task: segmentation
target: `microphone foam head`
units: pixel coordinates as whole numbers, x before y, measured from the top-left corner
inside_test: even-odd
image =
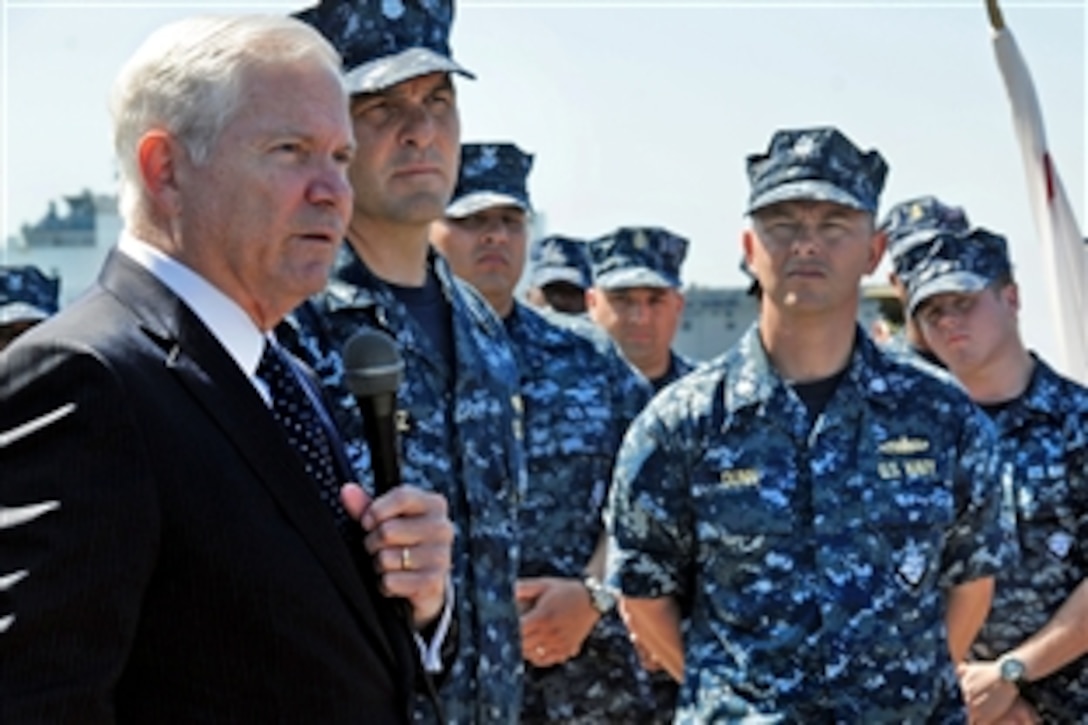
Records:
[[[404,364],[395,341],[386,333],[371,329],[364,329],[353,335],[343,346],[342,357],[345,370],[344,384],[354,397],[368,397],[386,394],[395,394],[403,377]]]

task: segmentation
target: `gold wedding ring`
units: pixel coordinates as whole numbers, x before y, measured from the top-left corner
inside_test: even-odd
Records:
[[[409,547],[403,547],[401,551],[401,564],[402,570],[411,570],[411,555]]]

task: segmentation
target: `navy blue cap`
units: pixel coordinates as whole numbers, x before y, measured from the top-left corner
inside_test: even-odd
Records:
[[[926,251],[924,247],[942,232],[961,234],[966,233],[970,227],[967,215],[961,207],[946,205],[934,196],[923,196],[901,202],[890,209],[879,228],[887,235],[887,248],[895,273],[904,279],[912,273],[919,262],[925,258]]]
[[[0,324],[40,321],[55,313],[58,308],[59,279],[47,276],[35,266],[14,266],[12,267],[0,267]]]
[[[533,242],[530,252],[531,276],[531,286],[540,287],[557,282],[565,282],[576,286],[584,290],[592,285],[592,274],[590,269],[587,251],[587,245],[583,240],[557,235],[552,235]]]
[[[967,293],[980,291],[1003,275],[1012,273],[1006,238],[981,228],[977,228],[966,233],[940,232],[928,245],[927,253],[907,279],[908,289],[908,314],[912,316],[922,302],[938,294],[954,292]]]
[[[453,0],[321,0],[316,6],[297,13],[296,17],[312,26],[324,35],[342,56],[346,87],[350,94],[374,93],[410,79],[436,72],[454,72],[470,78],[475,77],[452,59],[448,39],[453,17]]]
[[[533,156],[524,152],[515,145],[506,143],[462,144],[459,175],[452,199],[446,210],[446,216],[453,218],[464,218],[484,209],[500,206],[516,206],[527,212],[532,211],[527,188],[527,179],[533,163]]]
[[[589,242],[588,248],[595,286],[604,290],[640,287],[677,288],[681,287],[680,268],[685,258],[689,243],[687,239],[660,227],[622,227],[611,233]]]
[[[746,160],[751,189],[747,214],[753,213],[774,204],[787,201],[825,201],[876,214],[887,171],[887,164],[876,150],[862,152],[845,136],[834,127],[775,131],[766,153],[750,155]]]

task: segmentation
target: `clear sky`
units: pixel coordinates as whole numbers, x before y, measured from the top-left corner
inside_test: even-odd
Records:
[[[458,5],[452,39],[453,55],[479,77],[459,84],[464,141],[514,141],[537,155],[529,189],[550,231],[593,237],[622,224],[661,224],[692,239],[684,281],[706,286],[740,285],[739,240],[748,188],[743,158],[764,149],[775,127],[836,124],[862,148],[878,147],[891,166],[882,206],[928,192],[965,207],[972,221],[1008,235],[1025,300],[1022,324],[1028,342],[1046,355],[1057,352],[1008,104],[993,56],[984,0],[737,1],[465,0]],[[0,237],[44,216],[50,201],[85,189],[112,194],[115,186],[106,99],[114,74],[150,30],[174,18],[201,12],[288,12],[305,6],[305,0],[217,1],[0,0],[2,31],[0,182]],[[1087,4],[1082,0],[1005,0],[1003,12],[1031,68],[1046,118],[1049,143],[1079,219],[1085,218]]]

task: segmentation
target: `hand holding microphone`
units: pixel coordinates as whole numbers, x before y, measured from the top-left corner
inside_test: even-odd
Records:
[[[372,498],[357,484],[348,484],[341,490],[341,499],[350,516],[360,521],[366,533],[364,543],[374,560],[384,595],[405,598],[412,606],[412,623],[417,629],[426,626],[442,611],[451,563],[451,548],[454,532],[444,496],[401,483],[399,445],[395,420],[397,389],[403,376],[404,365],[394,341],[383,332],[366,329],[353,335],[344,346],[342,356],[345,369],[345,385],[354,397],[363,417],[364,432],[371,454],[376,496]]]

